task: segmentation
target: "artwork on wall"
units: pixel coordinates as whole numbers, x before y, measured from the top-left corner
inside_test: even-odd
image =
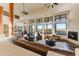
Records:
[[[13,30],[15,31],[13,32],[18,32],[18,30],[22,31],[22,27],[20,26],[14,26]]]
[[[18,26],[14,26],[13,29],[13,35],[16,36],[18,30]]]
[[[9,25],[5,24],[3,24],[3,33],[5,36],[6,37],[10,36],[9,35]]]
[[[18,27],[16,26],[14,26],[14,30],[13,28],[14,32],[16,32],[18,31]]]
[[[3,24],[3,31],[4,35],[5,33],[9,33],[9,26],[7,24]]]

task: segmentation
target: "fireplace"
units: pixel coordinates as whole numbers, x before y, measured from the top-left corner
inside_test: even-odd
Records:
[[[70,31],[68,31],[68,38],[72,39],[77,41],[78,39],[78,32]]]

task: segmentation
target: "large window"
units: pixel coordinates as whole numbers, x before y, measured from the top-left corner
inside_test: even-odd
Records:
[[[31,35],[35,34],[35,32],[39,32],[40,34],[44,34],[45,35],[45,34],[49,34],[52,35],[53,32],[56,33],[57,35],[66,35],[67,34],[67,23],[69,22],[67,20],[68,17],[67,17],[67,14],[60,14],[60,15],[56,15],[53,20],[53,16],[50,16],[50,17],[38,18],[39,19],[31,20],[29,21],[29,31]],[[54,31],[53,31],[54,30]]]
[[[36,27],[36,32],[40,32],[38,33],[43,34],[43,24],[37,24]]]
[[[32,37],[34,35],[35,31],[35,25],[30,25],[29,28],[29,33]]]
[[[53,20],[53,16],[49,16],[51,17],[45,17],[44,20],[44,34],[52,34],[52,26]]]
[[[58,22],[62,21],[66,21],[67,19],[67,14],[61,14],[63,15],[59,15],[55,16],[55,21],[57,22],[58,20]]]
[[[36,32],[40,32],[38,33],[43,34],[43,19],[41,18],[37,19],[36,20]]]
[[[52,24],[44,24],[44,34],[52,34]]]
[[[55,33],[58,35],[66,35],[67,29],[67,14],[61,14],[63,15],[59,15],[55,16]]]
[[[29,24],[34,24],[35,22],[35,20],[33,19],[31,20],[29,20]]]
[[[49,17],[45,17],[44,20],[45,23],[51,22],[52,24],[53,20],[53,17],[51,16]]]
[[[43,21],[43,19],[41,17],[40,19],[36,19],[36,23],[39,24],[37,23],[42,23]]]
[[[67,23],[56,23],[55,26],[55,33],[58,35],[66,35],[66,31],[67,29],[66,26],[67,28]]]

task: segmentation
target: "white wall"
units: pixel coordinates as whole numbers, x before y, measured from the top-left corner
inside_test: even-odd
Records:
[[[52,16],[59,13],[67,11],[69,11],[69,21],[70,21],[68,26],[69,26],[68,30],[73,31],[75,31],[79,33],[79,4],[75,3],[71,4],[73,3],[63,3],[65,4],[60,4],[56,6],[55,6],[52,8],[44,8],[34,12],[28,16],[28,19],[32,19],[43,18],[48,16]],[[79,34],[78,37],[79,39]]]
[[[23,29],[24,32],[24,23],[19,20],[19,19],[14,18],[14,20],[13,25],[16,26],[14,25],[19,26],[21,26]],[[2,25],[3,24],[5,24],[9,26],[9,17],[8,17],[4,15],[3,14],[2,21]],[[2,34],[0,36],[0,41],[6,41],[10,38],[6,37],[5,39],[5,35],[3,33],[3,28],[4,30],[3,25],[2,26]]]
[[[15,26],[19,26],[17,27],[21,26],[22,27],[22,31],[24,31],[24,24],[20,19],[16,19],[15,17],[13,24]]]
[[[24,31],[24,24],[21,20],[14,18],[13,25],[14,26],[19,26],[17,27],[21,26],[23,31]],[[2,24],[6,24],[7,25],[9,26],[9,17],[4,15],[3,14],[2,20]],[[2,26],[2,34],[3,32],[3,25]]]
[[[9,18],[10,17],[4,16],[2,18],[2,23],[5,24],[9,25]]]
[[[25,30],[29,31],[29,26],[28,28],[29,24],[29,18],[28,14],[26,18],[26,16],[20,17],[20,21],[24,23]]]

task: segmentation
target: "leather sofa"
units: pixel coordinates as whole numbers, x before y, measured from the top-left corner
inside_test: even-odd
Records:
[[[46,56],[49,49],[49,48],[43,45],[36,43],[35,43],[32,41],[28,42],[30,41],[24,40],[13,40],[12,42],[17,45],[29,50],[30,50],[39,54],[43,56]]]
[[[40,40],[42,40],[42,36],[41,35],[37,35],[39,36],[36,36],[37,41]]]
[[[74,52],[71,52],[59,49],[53,48],[48,47],[50,46],[40,44],[38,43],[32,42],[34,41],[21,40],[12,40],[13,44],[15,44],[24,48],[30,50],[43,56],[46,56],[48,52],[49,51],[53,51],[57,53],[63,54],[64,55],[71,56],[75,55]]]

